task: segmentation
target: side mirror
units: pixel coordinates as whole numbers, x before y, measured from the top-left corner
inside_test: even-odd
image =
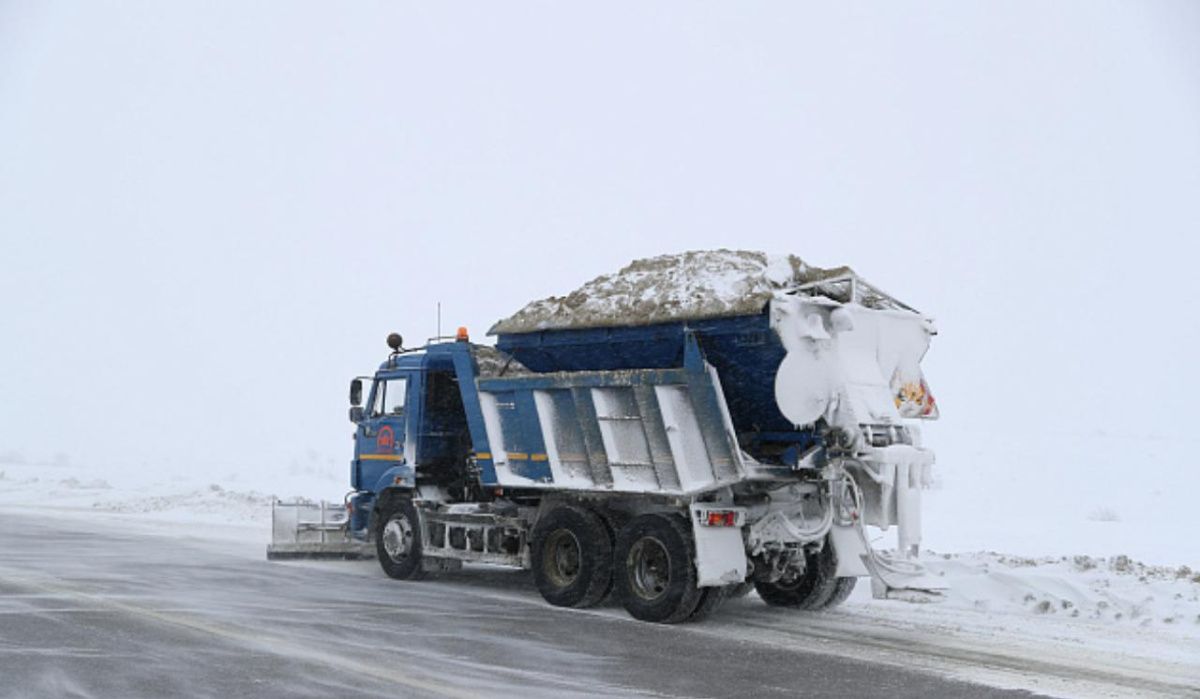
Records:
[[[349,409],[349,418],[352,423],[360,423],[364,418],[364,409],[359,406],[354,406]]]
[[[363,388],[361,379],[356,378],[351,381],[349,397],[351,406],[360,406],[362,402],[362,388]]]

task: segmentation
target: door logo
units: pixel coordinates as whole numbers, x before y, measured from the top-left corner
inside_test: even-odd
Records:
[[[380,452],[393,450],[395,443],[393,429],[389,426],[384,426],[379,429],[376,442],[377,451]]]

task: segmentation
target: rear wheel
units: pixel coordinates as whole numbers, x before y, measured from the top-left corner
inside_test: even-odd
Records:
[[[701,603],[704,590],[698,587],[691,534],[686,521],[679,516],[648,514],[635,518],[622,528],[617,538],[614,559],[614,585],[620,601],[630,615],[640,620],[664,623],[676,623],[689,618]]]
[[[378,515],[375,536],[377,556],[383,570],[390,577],[402,580],[416,580],[424,577],[425,573],[422,563],[422,548],[419,517],[415,507],[409,497],[403,497],[394,500],[382,509]]]
[[[696,608],[688,618],[689,622],[701,621],[712,615],[730,595],[736,585],[707,587],[702,588],[701,600]]]
[[[833,593],[830,598],[825,604],[823,608],[827,609],[836,607],[846,601],[854,589],[857,581],[857,577],[839,577]]]
[[[830,541],[826,540],[820,552],[806,554],[806,564],[803,572],[791,578],[785,578],[775,582],[756,582],[755,587],[762,599],[769,605],[814,610],[824,607],[833,597],[839,580],[836,576],[837,562],[833,547]]]
[[[754,588],[754,582],[743,582],[732,585],[726,594],[726,599],[735,599],[744,597],[750,593]]]
[[[536,586],[544,598],[552,605],[566,607],[587,607],[596,605],[604,599],[610,589],[612,577],[612,545],[607,528],[594,512],[574,506],[562,506],[552,510],[540,519],[531,536],[531,560]]]

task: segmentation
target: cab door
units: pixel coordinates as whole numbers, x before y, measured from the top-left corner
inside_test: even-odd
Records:
[[[404,452],[406,419],[409,387],[413,383],[408,372],[377,376],[373,383],[370,396],[364,409],[364,415],[355,433],[355,488],[361,490],[373,490],[381,477],[388,469],[405,462],[406,456]]]

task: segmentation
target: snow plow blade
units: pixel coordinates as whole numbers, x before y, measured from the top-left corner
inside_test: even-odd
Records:
[[[306,559],[366,559],[375,557],[374,550],[368,543],[351,538],[348,533],[346,508],[323,501],[319,503],[299,500],[291,502],[274,501],[272,507],[272,543],[267,546],[267,560]]]
[[[359,543],[351,544],[334,544],[326,546],[307,544],[293,546],[286,544],[278,545],[274,544],[268,545],[267,556],[268,560],[325,559],[348,560],[362,560],[375,558],[375,552],[365,544]]]

